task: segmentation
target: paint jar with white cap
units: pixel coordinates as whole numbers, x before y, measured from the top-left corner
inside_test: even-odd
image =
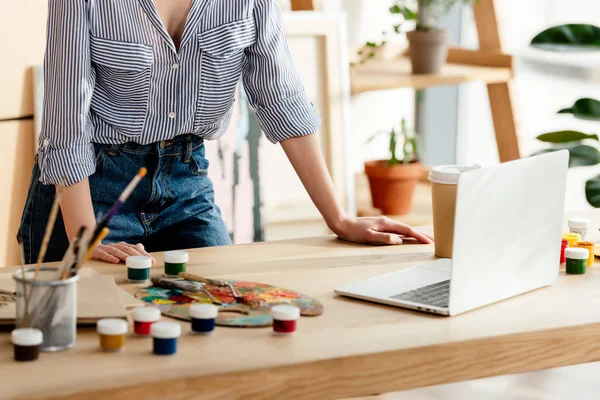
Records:
[[[585,242],[589,240],[589,231],[591,227],[591,220],[586,218],[575,217],[568,220],[569,232],[579,234],[581,237],[581,241]]]
[[[178,277],[179,273],[186,272],[187,263],[189,260],[189,254],[184,251],[171,251],[163,253],[164,268],[165,274],[169,277]]]
[[[145,256],[131,256],[126,258],[126,264],[128,271],[128,281],[131,283],[145,283],[149,281],[150,277],[150,270],[152,266],[152,258]]]
[[[273,319],[273,334],[277,336],[286,336],[293,335],[297,329],[297,321],[299,320],[301,313],[299,308],[292,305],[283,304],[274,306],[271,309],[271,315]]]
[[[587,267],[587,262],[589,255],[589,250],[585,248],[568,248],[565,250],[566,264],[566,273],[569,274],[581,275],[586,273]]]
[[[16,329],[11,332],[11,338],[14,348],[14,360],[22,362],[34,361],[38,359],[40,351],[40,348],[43,342],[43,334],[41,330],[32,328],[23,328],[19,329]]]

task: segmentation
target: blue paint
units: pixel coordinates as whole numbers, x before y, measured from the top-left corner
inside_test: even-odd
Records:
[[[166,339],[158,338],[153,338],[153,344],[154,354],[159,355],[171,355],[176,354],[177,350],[177,338],[170,338]]]
[[[215,330],[215,325],[216,319],[206,319],[192,318],[191,326],[194,333],[201,334],[206,334],[211,333]]]

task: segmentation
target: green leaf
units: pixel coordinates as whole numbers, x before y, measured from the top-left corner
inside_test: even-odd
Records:
[[[560,51],[579,51],[583,50],[596,51],[600,50],[600,28],[594,25],[582,24],[568,24],[551,27],[540,33],[533,38],[531,42],[531,46],[545,50]]]
[[[377,44],[373,42],[368,42],[364,45],[367,47],[371,47],[373,48],[377,47]]]
[[[533,155],[543,154],[561,150],[566,149],[570,152],[569,167],[574,167],[591,166],[595,165],[600,164],[600,152],[594,147],[586,145],[577,145],[573,146],[561,147],[556,147],[542,150],[535,153]]]
[[[597,177],[591,179],[586,182],[585,188],[585,192],[586,198],[589,204],[596,208],[600,208],[600,176],[595,176]]]
[[[558,112],[564,114],[573,114],[577,118],[581,119],[588,120],[600,121],[600,101],[594,99],[588,98],[583,98],[576,101],[572,107],[563,109]]]
[[[401,32],[400,27],[401,29],[401,24],[397,24],[393,26],[393,29],[395,33],[400,34]]]
[[[537,139],[543,142],[559,144],[557,143],[566,143],[580,141],[585,139],[589,139],[598,140],[598,135],[594,134],[588,134],[577,131],[566,130],[564,131],[560,131],[552,132],[544,134],[538,136]]]
[[[416,20],[417,18],[417,14],[413,11],[406,7],[404,7],[397,5],[393,5],[395,6],[390,7],[390,13],[395,14],[401,14],[404,18],[406,20]]]

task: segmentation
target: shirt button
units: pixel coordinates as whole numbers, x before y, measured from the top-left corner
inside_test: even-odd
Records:
[[[174,119],[176,117],[176,113],[175,112],[171,112],[168,114],[169,118]]]
[[[46,139],[43,141],[43,145],[45,146],[48,146],[50,143],[48,139]]]
[[[176,70],[179,68],[179,64],[178,63],[174,63],[173,65],[172,63],[172,68]]]

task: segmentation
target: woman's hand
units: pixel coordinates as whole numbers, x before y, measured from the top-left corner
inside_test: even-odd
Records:
[[[91,258],[115,264],[125,261],[128,256],[147,256],[152,258],[154,265],[155,259],[150,254],[145,251],[144,246],[140,243],[133,245],[123,242],[103,245],[105,244],[100,244],[92,251]]]
[[[386,244],[391,245],[403,243],[403,237],[411,237],[423,243],[428,244],[433,243],[433,239],[431,236],[418,232],[410,226],[403,223],[397,222],[385,217],[367,217],[357,218],[347,217],[333,230],[340,238],[350,242],[376,244]]]

